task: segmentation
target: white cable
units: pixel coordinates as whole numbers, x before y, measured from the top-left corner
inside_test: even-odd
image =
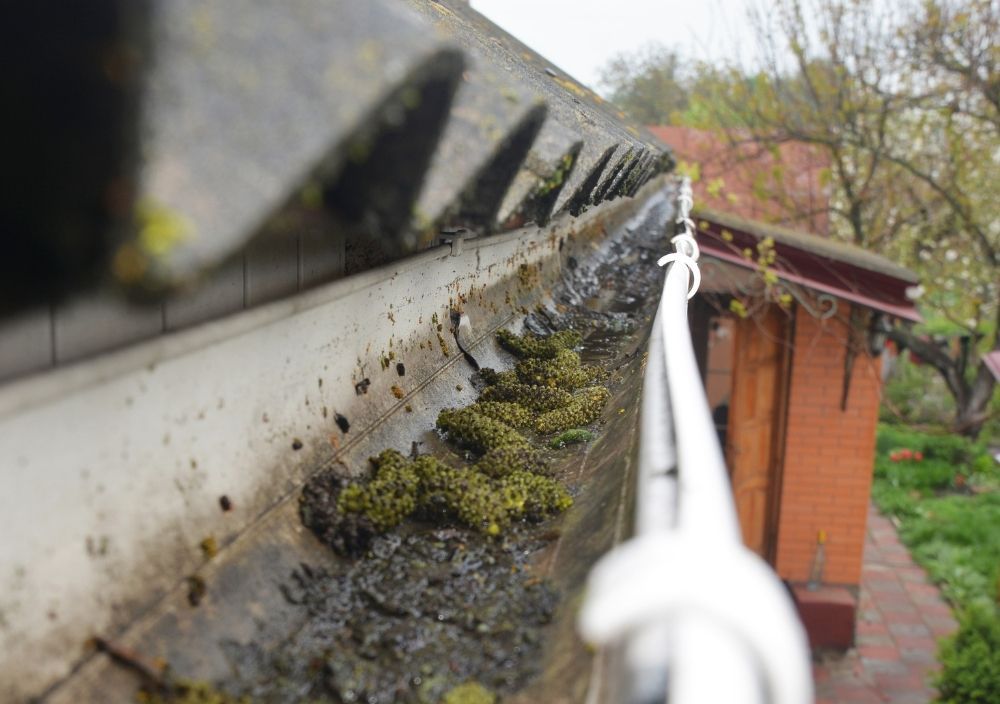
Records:
[[[724,463],[696,365],[687,322],[687,303],[700,286],[699,250],[690,213],[694,203],[689,180],[683,180],[678,196],[677,233],[671,241],[676,251],[659,258],[658,265],[668,267],[645,374],[637,506],[637,536],[605,555],[592,570],[577,626],[586,641],[602,646],[626,639],[625,664],[635,681],[661,690],[666,680],[672,704],[735,703],[812,704],[812,685],[808,645],[793,605],[778,577],[764,561],[743,546]],[[705,674],[719,670],[720,678]]]

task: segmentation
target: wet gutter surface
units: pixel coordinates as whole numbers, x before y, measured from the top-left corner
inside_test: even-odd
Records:
[[[582,361],[608,370],[611,397],[600,420],[591,426],[596,440],[546,452],[556,478],[570,490],[575,504],[566,514],[538,523],[521,523],[498,539],[460,527],[407,523],[373,540],[365,556],[354,560],[338,557],[303,528],[293,501],[280,506],[255,529],[258,538],[205,571],[211,597],[201,605],[201,615],[210,625],[193,625],[189,615],[168,612],[157,619],[142,650],[146,659],[167,661],[175,681],[210,680],[217,693],[199,689],[163,701],[357,702],[490,702],[463,684],[473,683],[512,702],[582,702],[595,686],[593,657],[575,635],[573,623],[585,575],[595,560],[628,533],[632,509],[631,496],[639,394],[645,347],[663,273],[654,262],[667,245],[662,228],[667,205],[650,207],[642,224],[608,237],[582,262],[565,255],[563,280],[523,323],[526,330],[542,335],[570,328],[583,334]],[[430,429],[412,442],[421,451],[459,464],[462,459],[440,434]],[[134,674],[117,669],[104,682],[119,691],[136,691]],[[513,360],[489,338],[472,351],[478,355],[488,346],[487,358]],[[470,385],[479,381],[468,367],[459,373]],[[366,443],[370,455],[382,449]],[[351,464],[364,460],[352,451]]]

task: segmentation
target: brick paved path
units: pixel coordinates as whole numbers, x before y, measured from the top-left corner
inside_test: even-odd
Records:
[[[926,704],[934,699],[935,691],[928,681],[936,668],[936,640],[958,628],[949,608],[922,568],[915,565],[890,521],[871,507],[869,511],[857,627],[856,648],[843,655],[824,655],[814,664],[817,704]]]

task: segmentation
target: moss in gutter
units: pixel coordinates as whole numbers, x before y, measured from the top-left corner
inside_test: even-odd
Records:
[[[570,444],[575,444],[588,442],[594,439],[594,434],[586,429],[576,428],[565,431],[556,437],[550,442],[550,448],[557,449]]]
[[[500,330],[497,334],[497,338],[501,345],[516,356],[520,358],[554,359],[561,350],[571,350],[581,344],[582,338],[578,332],[571,330],[560,331],[546,337],[539,337],[529,333],[521,336],[507,330]]]
[[[337,552],[357,559],[348,576],[332,581],[318,606],[313,591],[299,603],[307,603],[317,629],[334,634],[326,648],[337,648],[338,656],[326,660],[320,691],[332,689],[345,702],[345,695],[424,704],[481,704],[521,687],[536,666],[541,626],[549,619],[556,597],[544,582],[526,571],[530,553],[543,543],[522,526],[558,515],[573,504],[569,490],[551,474],[548,441],[537,432],[540,424],[555,426],[564,421],[574,427],[595,420],[608,395],[605,388],[591,385],[605,377],[604,371],[583,365],[572,347],[581,342],[578,333],[568,331],[545,337],[500,333],[497,338],[520,358],[517,368],[507,371],[481,370],[485,385],[477,401],[465,407],[440,411],[436,425],[450,443],[466,452],[467,462],[457,466],[430,455],[407,457],[389,448],[371,460],[372,472],[365,480],[350,480],[326,470],[309,481],[299,502],[304,524]]]
[[[521,336],[501,329],[497,341],[522,359],[512,371],[482,370],[481,377],[487,384],[476,402],[464,408],[441,410],[436,425],[452,443],[476,457],[471,465],[455,468],[429,455],[410,460],[394,450],[386,450],[372,460],[373,472],[367,480],[351,481],[319,475],[308,484],[301,499],[300,512],[304,523],[339,553],[354,557],[363,553],[374,536],[392,530],[411,517],[438,524],[458,524],[493,537],[505,533],[515,523],[524,519],[538,521],[567,509],[573,502],[565,488],[549,476],[549,468],[541,449],[549,443],[531,437],[579,427],[596,421],[610,394],[603,386],[586,385],[606,376],[602,369],[582,365],[579,356],[571,349],[582,341],[579,333],[567,330],[543,337],[528,334]]]
[[[235,697],[220,691],[207,682],[180,681],[170,687],[169,693],[140,691],[135,698],[141,704],[251,704],[251,699],[245,696]]]

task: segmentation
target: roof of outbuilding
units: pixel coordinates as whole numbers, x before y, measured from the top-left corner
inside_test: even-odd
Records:
[[[897,317],[913,321],[922,319],[907,291],[919,281],[915,274],[883,257],[856,246],[779,226],[754,221],[702,207],[693,212],[699,231],[698,244],[704,254],[743,268],[757,269],[759,265],[754,255],[746,256],[747,249],[754,253],[757,243],[766,238],[772,238],[777,259],[771,267],[778,278]]]
[[[919,283],[919,279],[914,272],[864,248],[827,237],[822,237],[783,226],[756,221],[708,208],[695,208],[695,216],[728,228],[737,229],[760,238],[773,238],[776,242],[795,247],[832,260],[847,263],[860,268],[894,277],[913,284]]]

